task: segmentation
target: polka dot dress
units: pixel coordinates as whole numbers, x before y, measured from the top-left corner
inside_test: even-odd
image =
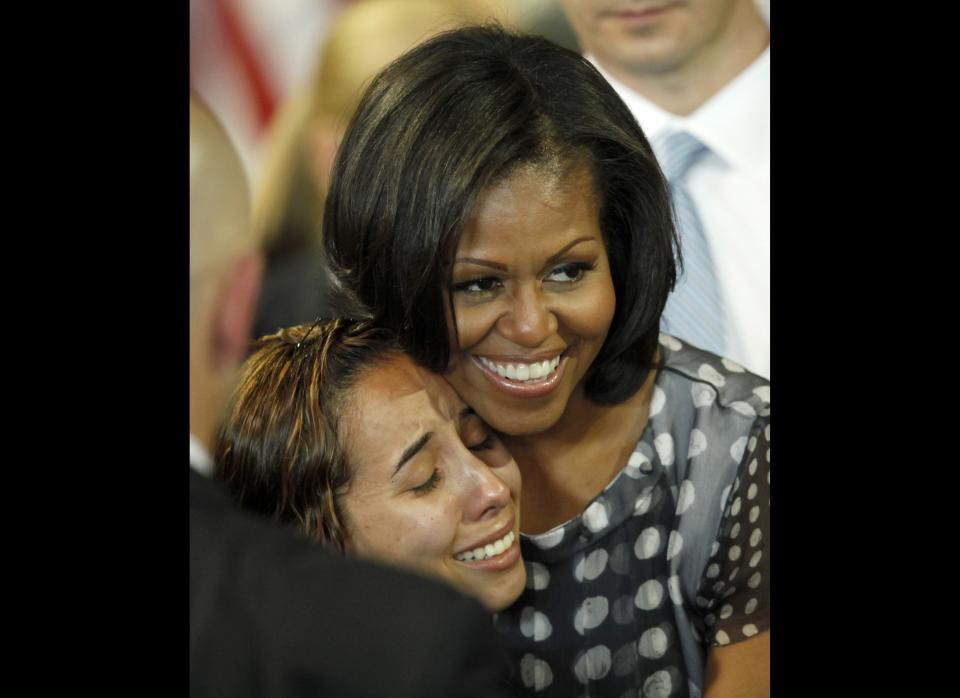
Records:
[[[622,470],[579,516],[543,534],[520,537],[528,576],[526,589],[514,605],[494,617],[510,656],[513,682],[519,695],[654,698],[701,695],[707,647],[739,642],[769,628],[769,486],[770,428],[769,383],[738,365],[661,334],[662,366],[656,380],[647,427]]]

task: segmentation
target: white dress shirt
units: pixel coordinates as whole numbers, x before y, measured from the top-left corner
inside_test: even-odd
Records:
[[[592,56],[587,56],[607,79],[633,113],[650,141],[669,131],[683,130],[693,134],[711,150],[690,170],[686,180],[687,188],[700,216],[711,251],[725,305],[726,356],[761,376],[770,378],[770,60],[768,46],[758,58],[730,83],[689,116],[678,116],[662,109],[609,75]]]
[[[190,466],[199,473],[208,477],[213,476],[213,461],[208,451],[199,439],[191,433],[190,436]]]

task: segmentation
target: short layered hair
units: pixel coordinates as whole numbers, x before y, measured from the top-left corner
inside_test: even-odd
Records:
[[[652,365],[663,307],[676,280],[679,251],[666,181],[640,126],[615,91],[586,59],[543,38],[512,33],[496,26],[474,26],[443,33],[406,53],[378,75],[366,91],[338,151],[323,220],[325,254],[344,289],[361,302],[376,321],[397,334],[404,350],[423,366],[438,372],[447,368],[450,352],[446,314],[451,276],[450,261],[479,196],[522,166],[544,168],[548,174],[562,173],[574,163],[586,162],[590,169],[599,206],[600,222],[616,294],[616,309],[606,341],[585,378],[585,394],[597,403],[620,403],[638,390]]]
[[[254,352],[242,366],[242,374],[217,437],[214,455],[216,471],[239,506],[293,527],[310,538],[342,553],[347,539],[348,521],[339,500],[354,474],[344,445],[341,418],[352,390],[369,369],[400,352],[394,335],[367,322],[338,319],[294,326],[257,340]]]

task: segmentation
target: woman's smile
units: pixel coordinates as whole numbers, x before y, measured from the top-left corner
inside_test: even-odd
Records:
[[[548,395],[560,385],[567,362],[561,358],[562,354],[556,354],[552,359],[530,362],[519,361],[497,362],[482,356],[475,355],[474,358],[480,369],[494,386],[508,396],[523,398],[542,397]]]
[[[599,224],[599,207],[589,166],[575,161],[559,173],[527,165],[483,193],[466,226],[453,260],[450,325],[456,327],[447,377],[467,403],[498,431],[508,435],[540,434],[557,424],[570,400],[581,394],[582,381],[605,341],[615,310],[615,296],[606,250]]]

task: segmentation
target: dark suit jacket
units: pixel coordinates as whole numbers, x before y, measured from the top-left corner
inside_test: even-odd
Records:
[[[489,615],[475,602],[442,585],[395,570],[334,556],[265,520],[236,509],[221,486],[190,469],[190,693],[191,697],[300,696],[447,698],[463,696],[490,698],[507,695],[502,680],[502,656]]]

